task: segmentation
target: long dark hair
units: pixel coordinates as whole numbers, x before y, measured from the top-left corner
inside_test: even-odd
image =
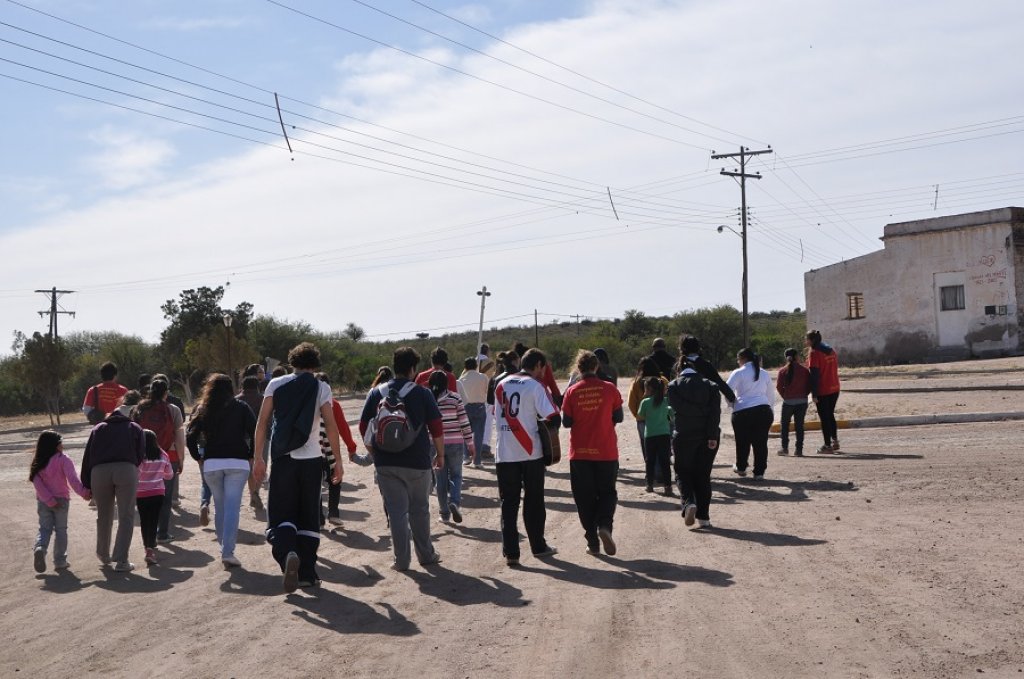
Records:
[[[438,400],[448,391],[448,378],[446,373],[440,370],[436,370],[429,375],[428,386],[433,394],[435,399]]]
[[[234,395],[234,388],[230,377],[220,373],[214,373],[209,376],[204,384],[188,427],[191,432],[203,431],[209,435],[217,429],[226,406],[235,400]]]
[[[754,380],[758,382],[760,371],[761,357],[750,348],[742,348],[737,356],[754,365]]]
[[[62,442],[62,438],[60,434],[53,430],[46,430],[41,432],[37,441],[35,453],[31,462],[28,480],[32,481],[38,473],[45,469],[53,457],[58,453],[58,449]]]
[[[702,352],[702,348],[700,342],[697,337],[685,334],[680,336],[678,344],[679,352],[679,357],[674,367],[678,374],[688,367],[692,367],[690,362],[686,356],[693,355],[701,356]]]
[[[664,383],[660,377],[648,377],[645,381],[645,386],[651,389],[653,402],[656,407],[660,407],[664,398]]]
[[[784,353],[787,363],[785,367],[785,383],[788,387],[792,383],[794,371],[793,366],[796,361],[798,354],[797,350],[794,348],[787,348]]]
[[[144,430],[145,442],[145,458],[150,461],[156,461],[161,459],[161,453],[163,452],[159,445],[156,433],[150,430],[146,429]]]
[[[661,373],[660,369],[654,359],[649,356],[641,359],[638,365],[636,376],[636,378],[655,377],[660,375]]]
[[[141,413],[147,410],[158,403],[163,401],[169,390],[169,384],[161,379],[156,379],[150,383],[146,398],[138,402],[136,406],[136,412]]]
[[[394,377],[394,372],[389,366],[380,366],[377,371],[375,376],[370,386],[371,389],[380,385],[391,381]]]

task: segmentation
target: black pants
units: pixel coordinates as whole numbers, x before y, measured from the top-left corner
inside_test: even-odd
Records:
[[[736,444],[736,466],[739,471],[747,470],[751,446],[754,452],[754,475],[763,475],[767,467],[768,451],[768,439],[770,428],[774,418],[772,408],[766,404],[734,412],[732,416],[732,423]]]
[[[837,427],[835,415],[835,410],[840,392],[835,393],[818,397],[817,406],[818,415],[821,422],[821,429],[824,439],[825,445],[831,445],[832,441],[837,439]]]
[[[295,460],[287,454],[273,459],[268,496],[268,522],[267,537],[272,546],[273,556],[283,570],[288,553],[294,551],[300,558],[299,579],[308,580],[317,578],[315,568],[320,537],[319,531],[320,493],[323,472],[321,458]]]
[[[697,507],[696,518],[709,521],[709,507],[712,494],[711,483],[711,474],[718,447],[712,450],[707,447],[708,439],[685,439],[675,438],[672,443],[675,456],[675,466],[682,503],[694,503]]]
[[[140,521],[140,530],[144,547],[148,549],[156,549],[157,527],[162,507],[164,503],[164,494],[144,497],[136,497],[136,504]]]
[[[570,460],[570,479],[573,496],[588,546],[596,546],[598,542],[598,528],[606,528],[611,532],[617,503],[616,481],[619,464],[617,460],[604,461]],[[648,459],[652,458],[650,442],[648,438]]]
[[[796,451],[802,452],[804,440],[804,424],[806,413],[808,409],[808,404],[806,403],[792,405],[783,403],[781,415],[781,427],[780,432],[782,449],[788,449],[789,433],[789,425],[792,418],[795,426]]]
[[[652,486],[659,477],[666,486],[670,486],[671,482],[670,464],[671,460],[671,435],[666,434],[646,438],[646,482],[648,486]]]
[[[544,501],[545,468],[542,459],[532,461],[499,463],[495,464],[501,507],[501,522],[503,545],[503,555],[507,558],[519,558],[520,554],[518,524],[518,517],[521,493],[523,508],[523,520],[532,553],[540,553],[548,548],[544,535],[546,519],[546,511]]]

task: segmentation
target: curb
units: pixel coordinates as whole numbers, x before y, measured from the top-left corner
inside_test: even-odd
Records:
[[[892,427],[899,426],[916,426],[932,424],[951,424],[1024,420],[1024,411],[1014,411],[997,413],[968,413],[898,416],[866,418],[854,420],[837,420],[837,429]],[[805,422],[805,431],[820,431],[821,427],[819,420]],[[781,429],[780,423],[776,422],[771,426],[771,433],[779,433]],[[794,431],[792,423],[789,431]]]

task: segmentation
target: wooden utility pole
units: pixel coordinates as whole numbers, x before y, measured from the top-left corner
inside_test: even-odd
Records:
[[[535,340],[534,347],[539,347],[539,334],[538,317],[538,313],[537,309],[534,310],[535,330]]]
[[[484,317],[486,298],[492,294],[491,292],[487,291],[486,285],[481,287],[483,288],[475,293],[481,298],[480,315],[478,331],[478,340],[476,350],[478,357],[481,352]]]
[[[57,319],[59,314],[66,314],[75,317],[75,312],[68,311],[58,308],[57,300],[64,295],[73,293],[76,291],[66,290],[58,290],[54,287],[49,290],[35,290],[35,292],[46,295],[50,301],[50,306],[48,310],[38,312],[41,317],[49,315],[49,327],[48,336],[55,342],[58,338],[58,334]]]
[[[772,153],[770,145],[766,150],[751,151],[748,147],[740,147],[739,153],[719,154],[713,153],[711,159],[739,158],[740,172],[728,171],[723,168],[719,174],[739,178],[741,193],[741,212],[742,268],[742,287],[743,343],[744,347],[749,347],[748,273],[747,242],[747,231],[748,221],[745,184],[747,178],[758,179],[763,178],[759,172],[750,174],[746,172],[746,163],[748,158],[753,156]]]

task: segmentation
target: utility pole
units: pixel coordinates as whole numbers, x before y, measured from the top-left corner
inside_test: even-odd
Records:
[[[725,176],[738,177],[741,189],[741,220],[742,260],[743,270],[742,274],[743,340],[744,347],[749,347],[748,274],[747,241],[747,231],[748,221],[745,184],[747,178],[756,179],[763,178],[759,172],[751,174],[746,173],[746,163],[748,158],[753,156],[772,153],[771,146],[764,150],[752,151],[748,148],[741,146],[739,153],[721,154],[712,153],[711,159],[739,158],[740,172],[727,171],[723,168],[720,173]]]
[[[537,309],[534,310],[535,330],[535,340],[534,347],[539,347],[539,336],[538,317],[538,313]]]
[[[58,290],[54,287],[49,290],[35,290],[35,292],[46,295],[50,301],[50,309],[38,312],[41,318],[49,314],[49,327],[48,336],[55,342],[58,338],[57,319],[59,314],[66,314],[74,317],[75,313],[58,308],[57,300],[65,294],[71,294],[75,292],[70,290]]]
[[[576,333],[578,337],[580,334],[580,315],[576,313],[575,317],[576,321]]]
[[[486,286],[482,286],[482,289],[475,293],[481,298],[480,315],[478,334],[477,351],[477,355],[479,355],[481,351],[484,317],[486,298],[493,293],[488,292]]]

